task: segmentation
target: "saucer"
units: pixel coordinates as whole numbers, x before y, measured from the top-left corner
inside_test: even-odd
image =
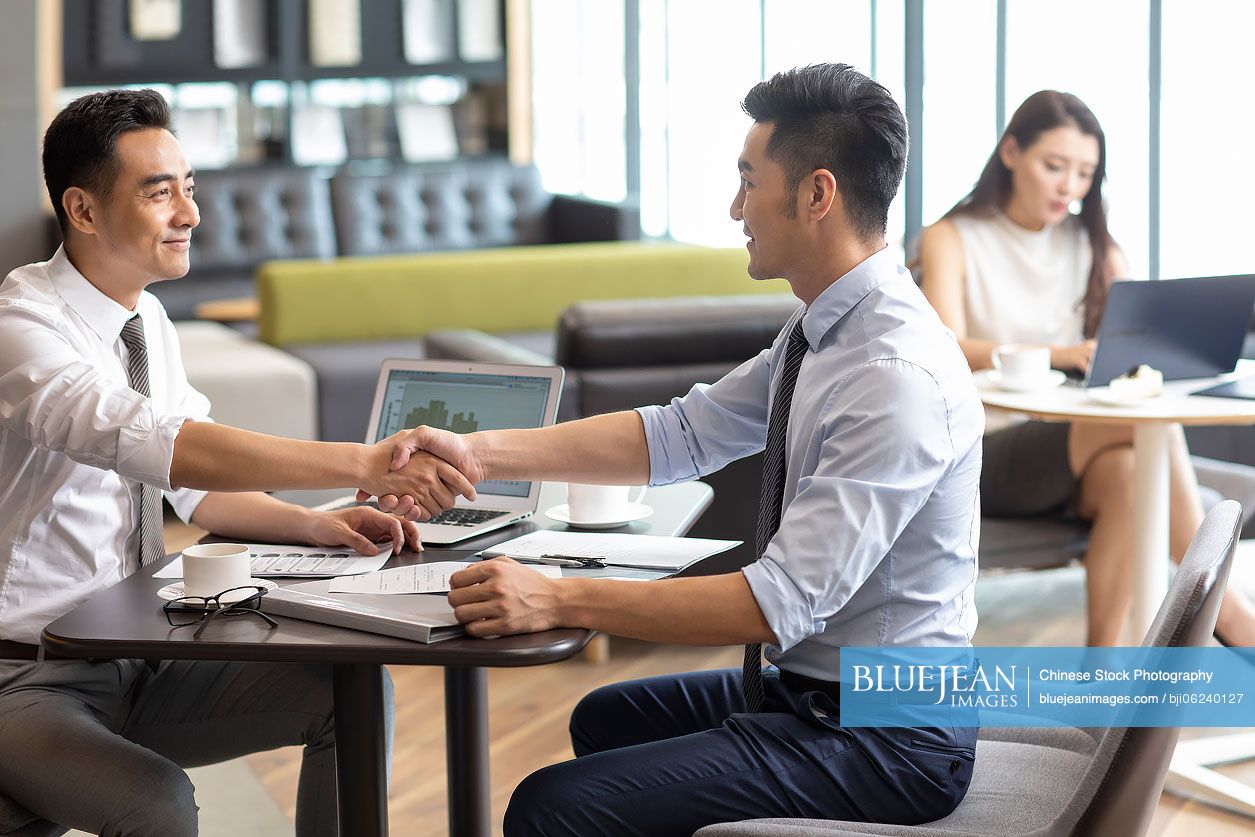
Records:
[[[1100,404],[1115,407],[1132,407],[1154,401],[1162,396],[1162,392],[1151,395],[1118,395],[1111,392],[1109,387],[1100,387],[1087,391],[1090,399]]]
[[[167,601],[172,601],[185,596],[183,581],[178,581],[163,587],[157,591],[159,597]],[[267,579],[251,578],[243,586],[259,586],[269,590],[275,589],[278,584]],[[246,590],[239,590],[222,600],[225,604],[232,604],[248,597],[253,594]]]
[[[605,529],[616,528],[637,520],[643,519],[653,514],[653,509],[643,504],[637,503],[624,506],[619,515],[614,519],[598,521],[581,521],[577,522],[570,519],[568,504],[560,504],[549,509],[544,513],[549,519],[566,524],[574,528],[589,529]]]
[[[1063,384],[1068,378],[1063,371],[1052,369],[1046,374],[1030,380],[1024,380],[1004,381],[1001,373],[997,370],[982,370],[976,374],[985,381],[994,386],[1007,391],[1018,392],[1029,392],[1055,388]]]

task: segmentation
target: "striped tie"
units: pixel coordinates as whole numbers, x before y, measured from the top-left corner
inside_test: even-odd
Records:
[[[757,554],[761,556],[779,528],[782,512],[782,503],[786,473],[786,437],[792,399],[802,361],[809,347],[803,331],[802,319],[799,319],[789,336],[782,373],[772,401],[763,464],[763,472],[759,514],[756,536]],[[764,696],[761,668],[761,643],[745,645],[742,690],[748,712],[758,712],[761,708]]]
[[[140,482],[140,517],[139,521],[140,543],[140,566],[146,566],[165,557],[162,524],[162,491],[156,487]],[[127,371],[130,386],[141,395],[150,398],[149,370],[143,322],[137,313],[126,322],[121,331],[121,339],[128,352]]]

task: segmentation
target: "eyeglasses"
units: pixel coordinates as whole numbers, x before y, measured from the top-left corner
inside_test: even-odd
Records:
[[[278,622],[260,611],[260,603],[268,588],[258,586],[244,586],[229,589],[208,597],[186,596],[168,602],[163,605],[163,611],[169,624],[175,628],[199,625],[192,638],[197,640],[207,627],[218,617],[254,616],[263,620],[272,628],[278,628]],[[222,600],[237,591],[253,591],[242,599],[228,603]]]

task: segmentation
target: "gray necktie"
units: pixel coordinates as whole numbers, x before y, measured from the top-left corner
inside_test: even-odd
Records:
[[[140,483],[140,517],[139,521],[140,543],[140,566],[146,566],[165,557],[163,534],[162,495],[160,488]],[[149,370],[143,324],[140,316],[136,314],[126,322],[121,331],[121,339],[128,351],[127,371],[130,387],[143,396],[150,397]]]
[[[757,554],[761,556],[776,533],[780,525],[786,474],[786,438],[792,399],[803,358],[809,348],[800,318],[789,335],[781,376],[770,407],[769,422],[763,464],[763,472],[756,540]],[[742,691],[749,713],[761,710],[764,694],[761,667],[761,643],[745,645]]]

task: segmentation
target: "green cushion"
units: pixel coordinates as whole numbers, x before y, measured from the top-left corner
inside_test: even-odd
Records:
[[[395,256],[279,261],[262,264],[257,274],[261,338],[272,344],[393,339],[420,336],[434,329],[471,328],[492,332],[552,329],[562,309],[580,300],[788,292],[782,280],[755,282],[746,275],[747,254],[743,248],[715,249],[672,244],[609,242],[605,243],[545,245]]]

